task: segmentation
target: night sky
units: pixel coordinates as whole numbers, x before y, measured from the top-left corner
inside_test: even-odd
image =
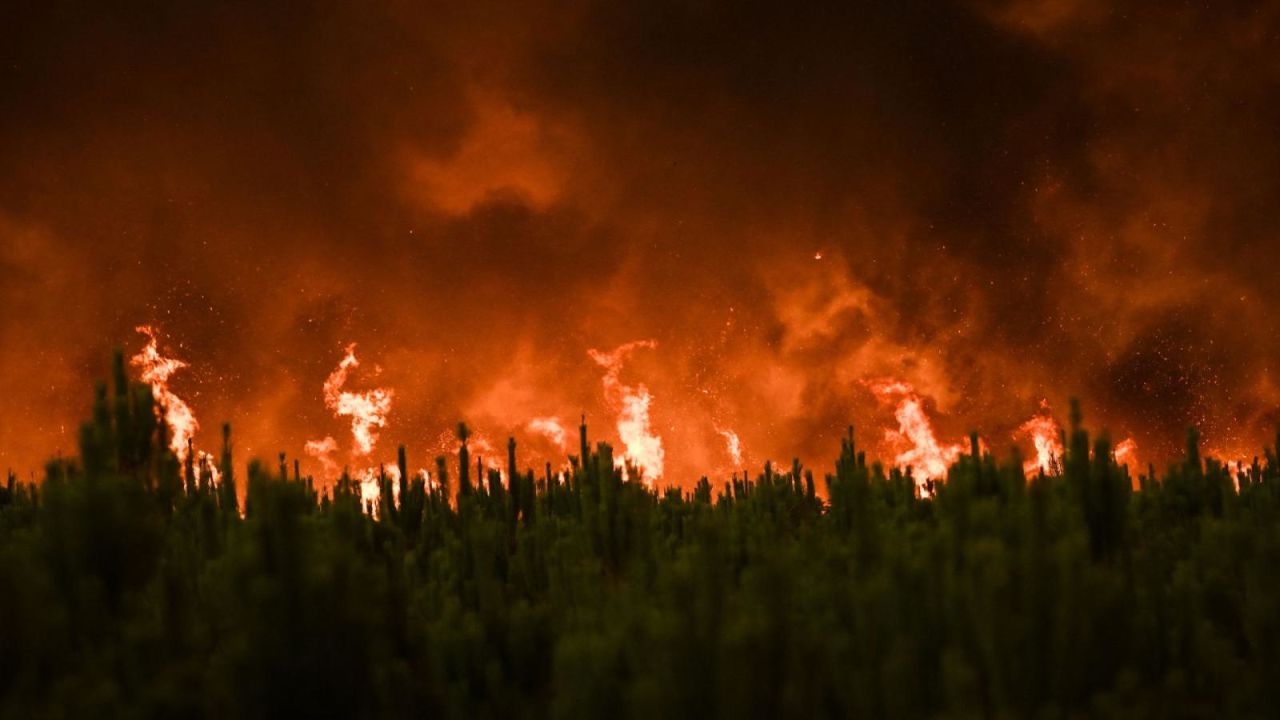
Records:
[[[308,439],[337,437],[341,464],[391,460],[399,442],[424,466],[464,419],[496,449],[514,432],[534,458],[560,453],[526,423],[556,417],[573,434],[583,412],[596,438],[617,442],[617,405],[592,354],[643,339],[616,375],[625,387],[649,389],[653,430],[666,448],[666,481],[682,484],[733,469],[722,432],[740,435],[745,462],[802,460],[825,468],[849,422],[874,452],[897,422],[870,384],[888,377],[911,384],[946,442],[976,430],[1001,454],[1045,399],[1063,421],[1069,396],[1081,397],[1089,423],[1136,440],[1143,462],[1172,459],[1194,423],[1212,452],[1253,455],[1280,422],[1280,3],[900,0],[820,4],[638,1],[533,3],[476,1],[460,3],[8,2],[0,12],[0,463],[27,473],[56,452],[75,453],[75,434],[115,346],[135,353],[146,340],[134,327],[155,325],[163,352],[190,363],[171,383],[202,423],[195,444],[213,449],[221,421],[232,421],[239,454],[302,456]],[[326,408],[323,384],[352,342],[361,361],[350,387],[395,389],[388,423],[371,458],[350,458],[350,424]]]

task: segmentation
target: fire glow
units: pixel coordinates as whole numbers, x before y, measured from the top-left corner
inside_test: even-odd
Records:
[[[378,431],[386,425],[394,394],[390,388],[375,388],[362,392],[354,392],[343,389],[348,380],[349,372],[360,365],[355,353],[356,344],[346,346],[344,358],[326,380],[323,387],[326,406],[338,417],[350,417],[354,445],[352,454],[363,457],[370,456],[378,440]]]
[[[373,454],[379,438],[379,431],[386,427],[395,391],[391,388],[377,387],[360,392],[345,389],[352,371],[361,366],[355,352],[355,342],[345,346],[343,358],[326,379],[322,388],[325,405],[337,419],[349,418],[352,440],[350,455],[353,460],[366,461]],[[380,483],[384,475],[391,476],[393,488],[398,488],[399,468],[394,465],[388,466],[369,466],[356,472],[355,479],[360,483],[362,498],[366,504],[375,504],[380,496]],[[337,476],[338,462],[333,458],[340,446],[331,435],[320,439],[308,441],[305,446],[306,453],[320,461],[326,481]]]
[[[624,363],[630,354],[639,349],[651,349],[657,347],[654,340],[643,340],[625,344],[607,353],[592,349],[588,351],[591,358],[606,370],[603,380],[605,395],[618,410],[617,429],[625,450],[624,456],[618,459],[619,463],[630,463],[641,471],[643,480],[650,485],[663,476],[665,454],[662,439],[653,432],[650,419],[650,408],[653,398],[645,384],[630,386],[622,383],[619,377]]]
[[[186,362],[173,358],[167,358],[160,354],[155,328],[146,325],[137,327],[136,331],[147,337],[147,342],[140,352],[131,358],[131,364],[139,370],[141,381],[150,386],[162,418],[168,427],[170,435],[170,447],[179,460],[185,462],[193,439],[199,428],[199,424],[190,406],[169,389],[169,380],[177,371],[189,367]]]
[[[336,419],[349,421],[350,439],[347,456],[355,468],[348,471],[338,459],[344,444],[330,435],[306,441],[304,453],[319,463],[322,480],[332,481],[345,471],[361,485],[363,499],[376,509],[383,477],[390,479],[395,490],[400,471],[394,462],[373,462],[381,432],[388,427],[395,390],[381,385],[360,391],[349,388],[355,370],[361,367],[354,344],[347,344],[340,361],[321,386],[322,401]],[[884,430],[885,444],[894,451],[893,465],[914,479],[921,498],[930,495],[930,483],[945,481],[950,466],[966,451],[965,443],[941,441],[926,409],[925,398],[908,382],[891,377],[863,382],[880,404],[891,407],[897,427]],[[645,383],[627,384],[620,378],[624,365],[634,352],[658,347],[653,339],[625,343],[611,351],[588,350],[589,357],[604,370],[601,382],[605,400],[617,411],[615,426],[624,452],[614,461],[626,474],[631,467],[639,471],[641,480],[651,487],[664,477],[666,453],[662,437],[655,432],[650,413],[655,398]],[[199,426],[192,407],[172,391],[169,380],[189,363],[160,354],[157,330],[147,325],[137,328],[148,340],[131,361],[157,400],[157,413],[170,429],[170,447],[180,460],[185,460]],[[1063,432],[1047,401],[1041,401],[1039,410],[1012,433],[1014,441],[1029,441],[1036,455],[1023,468],[1029,476],[1043,472],[1050,475],[1062,473]],[[571,451],[570,433],[556,416],[538,416],[520,426],[531,435],[542,438],[562,454]],[[506,480],[502,451],[483,433],[474,430],[468,439],[468,446],[479,467],[496,471]],[[717,423],[713,427],[735,469],[744,463],[743,442],[738,433]],[[1131,437],[1117,444],[1112,454],[1119,464],[1136,465],[1137,442]],[[442,455],[458,451],[458,441],[445,433],[435,442],[434,451]],[[202,467],[212,464],[209,454],[196,450],[196,459]],[[428,483],[433,480],[425,468],[414,473]]]
[[[527,425],[529,431],[544,437],[563,451],[567,451],[569,447],[568,440],[568,434],[558,419],[554,417],[539,417],[531,420]]]
[[[1031,438],[1036,454],[1035,459],[1027,462],[1023,467],[1027,475],[1034,475],[1043,472],[1053,474],[1060,470],[1060,464],[1063,454],[1062,429],[1052,415],[1047,400],[1042,400],[1039,413],[1022,424],[1014,435],[1015,439],[1022,437]]]
[[[1134,438],[1130,437],[1117,444],[1113,452],[1115,460],[1119,464],[1128,466],[1132,465],[1136,465],[1136,457],[1138,449],[1137,443]]]
[[[743,458],[741,440],[737,433],[732,430],[726,429],[717,429],[717,433],[725,439],[727,451],[735,468],[741,466]]]
[[[939,442],[931,422],[924,409],[923,401],[910,384],[894,380],[880,380],[868,383],[868,387],[880,402],[895,405],[894,416],[898,423],[898,430],[886,430],[885,438],[893,446],[909,446],[896,456],[895,463],[900,469],[911,472],[921,496],[928,496],[928,482],[932,480],[945,480],[948,469],[964,451],[961,443],[949,444]]]

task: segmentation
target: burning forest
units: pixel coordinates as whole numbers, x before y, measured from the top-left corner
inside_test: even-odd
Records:
[[[39,483],[22,483],[11,473],[0,491],[0,710],[18,716],[76,714],[115,706],[145,716],[623,716],[718,715],[897,717],[1057,713],[1261,714],[1274,705],[1274,624],[1266,621],[1277,599],[1275,515],[1280,511],[1280,438],[1247,466],[1206,457],[1193,430],[1181,459],[1161,473],[1130,473],[1128,445],[1086,431],[1078,404],[1062,429],[1045,408],[1018,430],[1032,439],[1035,459],[997,458],[975,432],[966,446],[938,440],[920,396],[905,382],[873,382],[899,424],[885,434],[903,449],[883,464],[868,456],[849,427],[832,465],[816,471],[799,461],[697,482],[688,490],[662,482],[660,443],[646,419],[647,390],[618,378],[622,361],[646,342],[594,354],[618,409],[619,453],[579,424],[575,444],[557,420],[536,418],[528,428],[568,454],[536,465],[512,436],[502,448],[462,423],[442,453],[417,470],[401,445],[390,463],[373,462],[396,395],[387,387],[353,388],[355,370],[366,368],[350,345],[324,385],[325,406],[351,425],[349,442],[327,437],[307,444],[325,474],[302,475],[300,459],[240,464],[228,425],[215,449],[193,445],[194,412],[166,384],[185,362],[161,354],[154,330],[140,327],[148,341],[129,364],[117,353],[111,384],[99,384],[76,457],[50,460]]]
[[[147,717],[1270,717],[1280,705],[1276,512],[1280,512],[1280,288],[1267,270],[1280,264],[1279,2],[1174,5],[1146,0],[916,0],[811,4],[644,1],[260,4],[120,2],[80,7],[55,0],[0,8],[0,270],[0,718],[123,715]]]

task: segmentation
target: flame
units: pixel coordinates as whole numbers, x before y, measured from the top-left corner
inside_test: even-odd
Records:
[[[889,443],[899,445],[910,444],[910,448],[898,454],[895,459],[896,465],[904,470],[910,469],[922,497],[928,497],[928,481],[945,479],[948,469],[963,452],[963,444],[940,444],[930,421],[924,410],[923,401],[910,384],[893,380],[882,380],[867,383],[871,391],[881,402],[892,403],[896,401],[895,416],[899,426],[897,430],[887,430],[885,436]]]
[[[531,420],[526,424],[529,431],[543,436],[563,450],[568,450],[568,434],[558,419],[554,417],[539,417]]]
[[[311,440],[306,442],[305,447],[306,454],[319,460],[322,465],[323,478],[330,479],[337,477],[338,465],[333,456],[338,448],[338,443],[331,435],[319,440]]]
[[[1023,437],[1031,437],[1036,453],[1036,460],[1028,461],[1024,466],[1024,470],[1027,475],[1034,475],[1042,471],[1052,474],[1060,471],[1064,449],[1061,439],[1063,430],[1053,417],[1047,400],[1041,400],[1039,413],[1022,424],[1014,434],[1014,438]]]
[[[506,451],[504,447],[495,446],[483,432],[473,430],[467,441],[473,462],[480,461],[486,473],[490,471],[496,471],[500,474],[503,484],[507,483],[507,470],[505,464]],[[482,476],[476,479],[477,482],[487,482],[487,477]]]
[[[372,508],[373,516],[379,517],[382,497],[381,492],[381,479],[384,474],[388,480],[393,501],[398,502],[400,497],[400,471],[398,465],[392,463],[366,467],[352,474],[351,479],[358,484],[362,506]],[[425,467],[409,473],[409,482],[420,478],[428,490],[433,490],[435,479]]]
[[[730,429],[717,429],[717,433],[721,435],[726,441],[726,448],[730,456],[735,467],[742,465],[742,452],[740,439],[736,432]]]
[[[384,473],[389,480],[393,496],[398,497],[399,481],[400,475],[398,465],[393,464],[367,467],[354,473],[351,477],[358,484],[362,506],[371,507],[374,518],[379,516],[381,493],[381,478]]]
[[[649,410],[653,399],[646,385],[627,386],[620,381],[619,374],[626,359],[635,349],[656,348],[656,340],[643,340],[624,344],[607,353],[592,349],[588,351],[589,356],[606,370],[603,381],[606,398],[618,408],[617,428],[625,450],[624,457],[618,458],[617,463],[625,469],[627,461],[641,471],[643,481],[649,485],[663,475],[665,453],[661,437],[652,432]]]
[[[166,358],[160,354],[155,328],[144,325],[136,327],[136,331],[148,337],[148,342],[140,352],[131,358],[131,364],[139,368],[141,380],[151,386],[153,396],[157,402],[157,414],[170,428],[170,448],[181,461],[185,461],[191,441],[199,425],[190,406],[170,390],[168,384],[170,378],[176,371],[189,366],[186,362],[173,358]]]
[[[195,470],[198,474],[207,474],[212,485],[217,486],[221,486],[222,474],[212,454],[202,451],[196,450]]]
[[[1137,441],[1131,437],[1122,441],[1116,445],[1113,452],[1116,463],[1127,466],[1131,463],[1136,464],[1137,460],[1136,455],[1138,448]]]
[[[352,343],[346,347],[344,358],[326,380],[323,387],[326,406],[338,417],[350,417],[354,444],[353,454],[364,458],[371,454],[378,440],[378,429],[385,428],[394,393],[391,388],[376,388],[362,392],[355,392],[343,390],[351,370],[360,366],[354,352],[356,345]]]

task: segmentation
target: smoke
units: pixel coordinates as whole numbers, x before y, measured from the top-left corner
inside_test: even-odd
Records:
[[[1145,462],[1173,458],[1190,423],[1227,455],[1249,457],[1280,421],[1278,287],[1265,270],[1279,263],[1280,146],[1273,139],[1280,69],[1271,41],[1280,25],[1273,3],[1207,8],[1138,2],[1121,13],[1093,0],[858,1],[825,8],[667,2],[481,3],[453,7],[337,2],[309,9],[121,2],[90,8],[24,3],[0,10],[4,27],[24,28],[0,49],[0,91],[18,111],[0,115],[0,461],[23,470],[73,446],[92,382],[140,323],[158,328],[193,364],[167,382],[209,426],[230,420],[242,454],[304,453],[311,439],[349,437],[356,417],[325,404],[333,349],[354,342],[383,368],[378,385],[395,389],[395,422],[363,424],[370,454],[399,443],[426,457],[459,420],[549,454],[562,444],[528,425],[533,418],[588,416],[594,437],[627,447],[616,421],[621,406],[638,455],[660,456],[663,481],[685,484],[725,462],[728,426],[754,459],[830,458],[849,422],[872,432],[900,426],[897,403],[879,403],[864,381],[889,376],[911,384],[938,438],[961,438],[971,429],[1034,449],[1032,439],[1011,437],[1046,397],[1055,408],[1079,395],[1088,421],[1134,441]],[[628,359],[626,386],[646,389],[631,406],[601,392],[600,367],[586,351],[652,337],[663,350]],[[887,438],[871,449],[889,459],[902,452]]]

